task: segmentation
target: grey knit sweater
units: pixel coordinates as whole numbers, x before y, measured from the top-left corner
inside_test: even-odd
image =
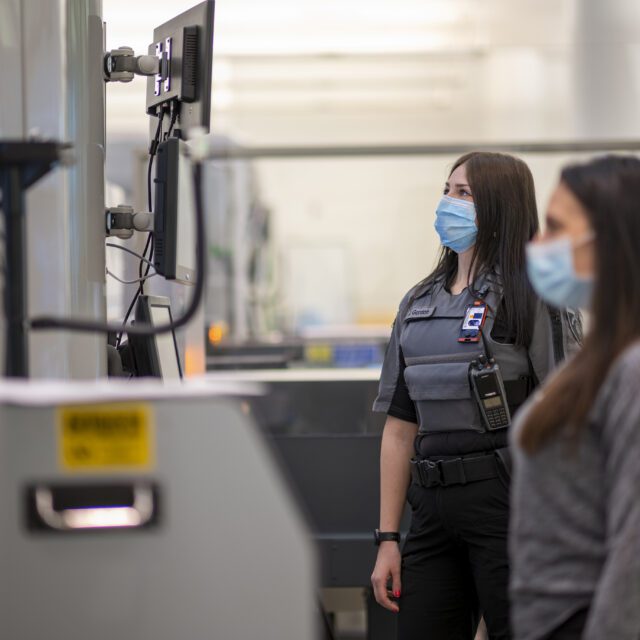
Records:
[[[589,611],[583,640],[638,640],[640,636],[640,345],[629,348],[614,364],[594,402],[589,422],[575,448],[566,435],[560,436],[531,457],[517,446],[518,435],[527,409],[517,419],[511,434],[514,463],[510,541],[512,616],[516,640],[539,640],[579,610],[588,606]]]

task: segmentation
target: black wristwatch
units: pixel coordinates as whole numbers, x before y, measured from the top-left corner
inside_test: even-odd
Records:
[[[378,529],[374,529],[374,542],[375,546],[379,546],[381,542],[390,541],[400,542],[401,537],[399,532],[383,532]]]

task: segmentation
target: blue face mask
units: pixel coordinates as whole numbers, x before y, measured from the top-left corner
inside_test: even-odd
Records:
[[[581,277],[576,274],[573,262],[573,248],[581,246],[592,240],[594,235],[590,234],[573,245],[569,237],[563,237],[549,242],[528,244],[526,249],[527,257],[527,270],[530,281],[537,294],[545,301],[556,307],[590,308],[593,289],[593,277]]]
[[[457,253],[462,253],[468,250],[475,244],[478,231],[476,223],[476,213],[474,203],[468,201],[450,197],[445,195],[441,199],[436,211],[436,219],[434,225],[443,246],[448,247]]]

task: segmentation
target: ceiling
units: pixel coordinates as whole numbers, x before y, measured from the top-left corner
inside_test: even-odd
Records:
[[[321,3],[304,0],[219,0],[216,10],[212,104],[218,128],[233,135],[238,128],[260,138],[260,127],[270,126],[263,121],[268,114],[280,119],[279,132],[284,113],[295,119],[331,114],[420,112],[423,117],[429,112],[447,109],[466,97],[464,91],[487,56],[514,49],[516,58],[526,49],[557,59],[570,49],[575,0],[396,0],[389,2],[366,0],[325,0]],[[137,52],[146,52],[154,27],[193,5],[193,0],[140,0],[104,0],[103,11],[107,29],[107,48],[129,45]],[[128,85],[108,86],[108,129],[111,136],[128,136],[147,129],[144,113],[144,79],[137,79]]]
[[[640,4],[635,0],[322,0],[218,0],[216,8],[211,126],[217,132],[253,144],[283,144],[485,140],[565,139],[575,136],[638,136],[640,123],[635,115],[640,107]],[[192,6],[194,0],[102,0],[109,48],[129,45],[137,52],[146,52],[154,27]],[[110,141],[144,140],[148,133],[144,79],[107,87],[107,129]]]

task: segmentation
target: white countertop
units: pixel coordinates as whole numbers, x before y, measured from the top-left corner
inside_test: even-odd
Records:
[[[212,381],[240,381],[268,383],[273,382],[302,382],[351,381],[379,381],[381,368],[378,366],[369,368],[296,368],[274,369],[236,370],[221,370],[208,372],[206,378]]]
[[[28,380],[0,379],[0,404],[8,404],[24,406],[46,406],[61,404],[79,404],[103,402],[131,401],[190,397],[235,396],[262,395],[265,391],[264,386],[256,382],[237,380],[217,380],[204,376],[181,381],[163,381],[150,378],[146,379],[104,379],[84,381],[70,380],[54,380],[32,379]]]

